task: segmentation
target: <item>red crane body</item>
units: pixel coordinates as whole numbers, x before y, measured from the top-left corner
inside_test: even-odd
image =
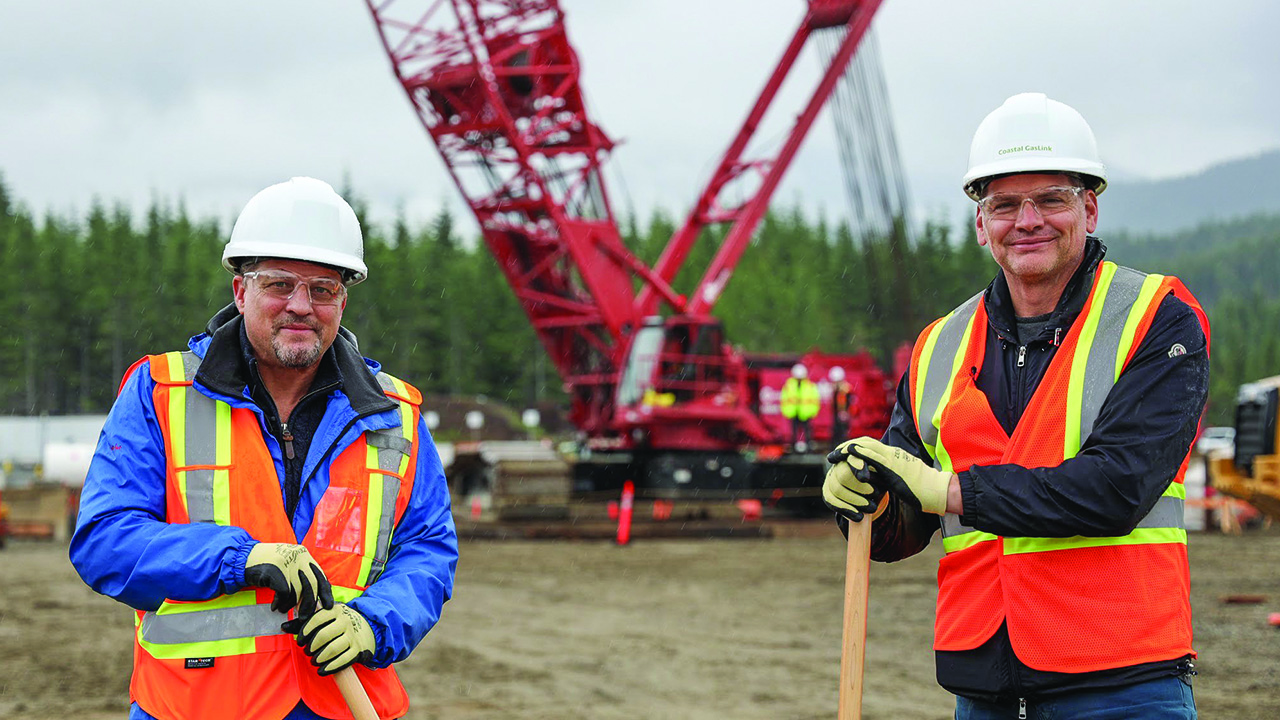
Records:
[[[648,454],[652,468],[620,470],[626,474],[670,475],[671,460],[654,454],[689,452],[724,455],[785,444],[790,426],[778,413],[777,395],[793,363],[801,361],[817,379],[839,364],[858,398],[846,435],[878,433],[888,422],[888,380],[867,354],[784,356],[744,355],[725,341],[719,321],[710,314],[767,207],[769,200],[868,27],[881,0],[809,0],[801,22],[762,91],[683,224],[651,269],[622,242],[601,171],[614,143],[589,117],[580,84],[578,58],[568,39],[559,0],[366,0],[397,77],[477,220],[487,244],[572,396],[571,418],[597,448]],[[811,35],[826,28],[845,30],[842,41],[774,157],[748,158],[743,153]],[[703,230],[714,223],[730,225],[716,254],[690,298],[678,294],[671,285]],[[829,412],[816,417],[816,438],[833,440]],[[745,202],[728,205],[725,190],[750,183]],[[777,458],[776,450],[748,453]]]

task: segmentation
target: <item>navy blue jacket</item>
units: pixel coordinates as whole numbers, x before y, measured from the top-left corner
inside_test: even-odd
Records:
[[[1208,393],[1208,341],[1192,308],[1170,294],[1160,304],[1147,335],[1106,399],[1092,431],[1078,455],[1055,467],[1030,469],[1015,465],[974,466],[958,475],[963,501],[962,522],[978,530],[1009,537],[1113,536],[1127,534],[1152,507],[1177,472],[1195,436]],[[1043,330],[1023,346],[1018,343],[1012,300],[1002,271],[983,294],[989,321],[986,356],[976,382],[1005,430],[1012,433],[1065,334],[1081,312],[1106,247],[1090,236],[1084,258]],[[938,682],[952,693],[987,699],[1046,696],[1088,688],[1112,687],[1186,672],[1186,658],[1076,675],[1033,670],[1016,659],[1003,624],[991,639],[972,651],[936,651]],[[915,511],[897,500],[872,526],[872,559],[889,563],[921,552],[941,525],[939,516]],[[916,426],[906,375],[897,388],[897,400],[884,441],[931,463]],[[1185,346],[1186,355],[1169,356],[1175,342]]]

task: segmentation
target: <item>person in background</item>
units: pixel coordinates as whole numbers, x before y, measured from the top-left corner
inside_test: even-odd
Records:
[[[840,365],[829,369],[828,378],[831,384],[832,400],[832,415],[833,419],[831,439],[833,445],[844,441],[849,430],[851,419],[852,410],[856,401],[851,384],[847,381],[844,369]]]
[[[805,452],[813,442],[812,427],[812,419],[817,415],[820,408],[820,398],[817,385],[808,378],[807,368],[801,363],[797,363],[792,366],[791,375],[785,382],[780,395],[780,403],[782,415],[791,421],[792,445],[799,452]]]

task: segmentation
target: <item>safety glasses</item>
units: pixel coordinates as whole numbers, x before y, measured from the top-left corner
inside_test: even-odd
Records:
[[[1070,210],[1074,205],[1074,200],[1084,192],[1084,188],[1075,186],[1051,186],[1028,193],[998,193],[987,196],[978,202],[979,206],[990,219],[1008,220],[1016,217],[1025,203],[1030,201],[1035,209],[1043,216],[1053,215]]]
[[[316,306],[332,306],[340,303],[346,291],[341,282],[330,278],[322,277],[305,278],[289,271],[278,269],[243,272],[243,277],[253,282],[261,292],[270,297],[286,301],[292,298],[299,286],[307,287],[311,305]]]

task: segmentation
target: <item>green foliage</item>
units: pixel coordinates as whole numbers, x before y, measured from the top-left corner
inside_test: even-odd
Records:
[[[153,205],[137,223],[124,207],[94,204],[83,220],[53,216],[36,221],[0,180],[0,261],[14,280],[0,294],[5,333],[0,333],[0,412],[15,414],[106,412],[124,371],[143,354],[182,348],[230,298],[230,276],[219,265],[226,232],[216,222],[191,220],[182,206]],[[895,348],[913,341],[923,326],[981,289],[997,271],[989,253],[977,244],[972,226],[959,233],[944,224],[931,223],[910,243],[901,229],[887,237],[860,237],[847,225],[812,221],[795,208],[766,215],[715,308],[731,342],[753,352],[854,351],[867,348],[888,368]],[[557,375],[484,242],[462,243],[453,216],[444,211],[424,227],[414,229],[401,217],[388,229],[366,224],[366,258],[373,279],[352,289],[343,324],[358,335],[362,353],[428,392],[483,394],[515,404],[565,398]],[[1169,236],[1109,238],[1112,259],[1144,270],[1177,274],[1204,303],[1213,327],[1211,423],[1229,423],[1238,384],[1280,373],[1280,285],[1280,217],[1259,216]],[[624,241],[645,263],[654,264],[677,227],[672,215],[657,211],[647,221],[629,218],[622,222]],[[710,229],[694,245],[674,288],[690,294],[721,245],[723,230]]]

